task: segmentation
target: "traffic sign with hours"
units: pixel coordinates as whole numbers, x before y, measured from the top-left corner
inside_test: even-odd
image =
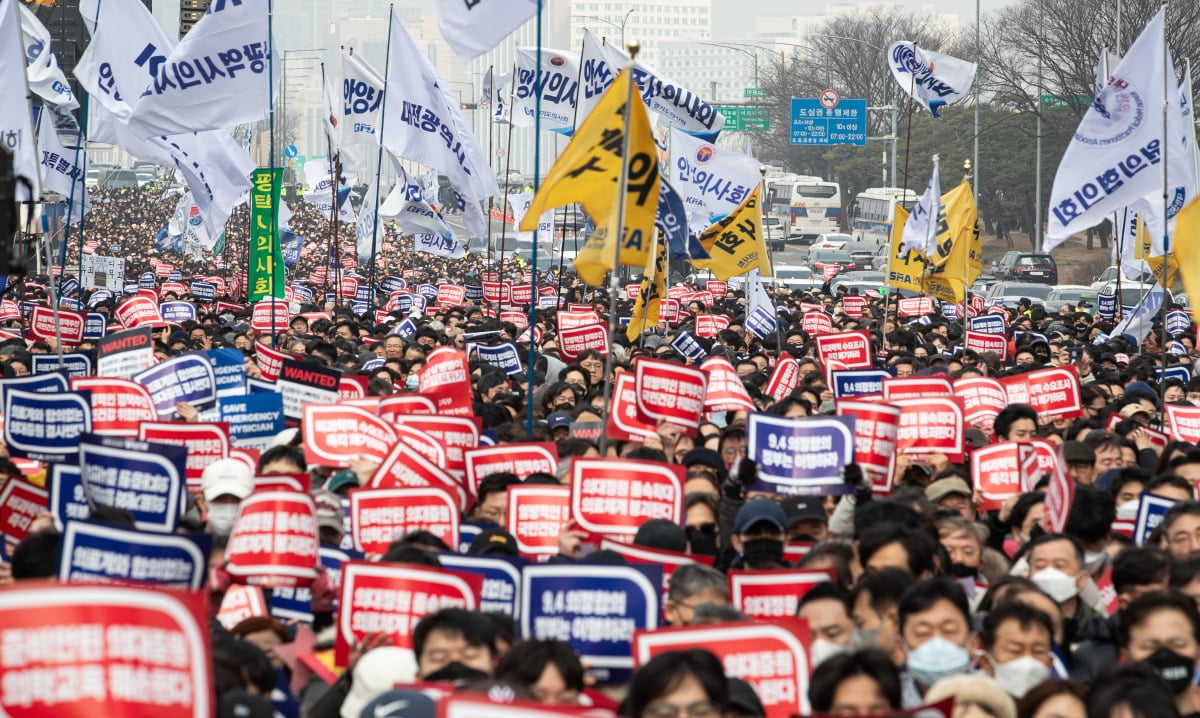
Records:
[[[755,131],[769,131],[770,127],[769,111],[767,107],[733,105],[717,106],[716,108],[725,118],[724,131],[736,132]]]
[[[830,100],[822,94],[822,99],[792,98],[791,109],[790,143],[794,145],[808,145],[825,146],[845,144],[865,146],[867,139],[867,99],[839,99],[831,108],[822,105]]]

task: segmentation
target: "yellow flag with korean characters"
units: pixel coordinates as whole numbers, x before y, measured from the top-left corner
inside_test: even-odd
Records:
[[[628,70],[623,70],[584,121],[547,175],[521,222],[520,231],[534,231],[544,211],[572,203],[579,203],[597,226],[574,262],[575,269],[588,285],[597,286],[602,283],[617,254],[616,242],[621,241],[619,263],[625,266],[644,267],[651,258],[651,247],[660,189],[657,153],[645,103],[634,87]],[[617,228],[621,201],[619,186],[622,171],[626,174],[624,228]],[[627,108],[629,130],[627,159],[623,161]]]
[[[693,265],[701,269],[709,269],[718,280],[725,280],[745,274],[758,267],[762,276],[772,276],[768,250],[764,238],[761,213],[761,186],[757,185],[735,210],[704,231],[698,239],[710,256],[708,260],[692,260]]]
[[[1175,228],[1173,244],[1170,249],[1178,264],[1178,270],[1189,299],[1195,303],[1195,297],[1200,297],[1200,199],[1193,199],[1175,216]]]
[[[964,302],[967,289],[978,277],[982,269],[982,250],[977,211],[971,185],[964,179],[957,187],[943,194],[938,220],[937,244],[938,250],[934,268],[927,278],[925,292],[938,299],[950,303]]]
[[[660,316],[661,299],[666,295],[667,247],[666,239],[656,234],[654,241],[655,249],[652,263],[647,264],[646,273],[640,285],[639,295],[626,334],[628,340],[632,343],[648,328],[657,326]]]

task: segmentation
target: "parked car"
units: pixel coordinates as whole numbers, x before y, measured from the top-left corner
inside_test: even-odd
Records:
[[[1066,305],[1076,306],[1081,299],[1086,299],[1094,304],[1096,293],[1089,285],[1060,285],[1053,288],[1043,303],[1047,312],[1057,313]]]
[[[1091,286],[1093,289],[1098,291],[1111,283],[1115,283],[1118,277],[1119,267],[1116,265],[1111,265],[1099,275],[1094,276]],[[1128,282],[1133,283],[1150,283],[1154,282],[1152,273],[1146,272],[1140,277],[1129,277],[1127,273],[1121,274],[1122,283]]]
[[[781,221],[778,217],[768,216],[763,218],[764,237],[770,251],[785,251],[786,231]]]
[[[836,249],[844,248],[847,244],[855,240],[850,234],[832,233],[817,234],[810,244],[813,249],[819,248]]]
[[[817,276],[822,276],[825,266],[837,266],[840,273],[852,271],[858,268],[858,266],[847,251],[840,249],[830,249],[814,247],[810,252],[807,261]]]
[[[1001,259],[992,265],[992,274],[997,281],[1038,282],[1053,285],[1058,284],[1058,271],[1055,261],[1049,254],[1017,251],[1007,251]]]
[[[135,189],[141,186],[138,177],[133,170],[121,169],[115,169],[108,172],[104,177],[101,184],[108,189]]]
[[[887,276],[884,272],[874,271],[857,270],[841,273],[829,283],[831,290],[835,292],[843,285],[848,285],[862,283],[866,283],[876,288],[885,284],[887,280]]]
[[[773,285],[781,285],[793,290],[819,289],[824,283],[823,277],[814,273],[812,269],[806,266],[786,265],[775,265],[773,269],[774,276],[769,279],[764,279],[764,284]]]
[[[989,287],[985,296],[985,305],[990,306],[998,302],[1006,306],[1016,306],[1021,299],[1027,298],[1036,303],[1043,303],[1054,288],[1047,284],[1026,282],[1004,281],[998,281]]]

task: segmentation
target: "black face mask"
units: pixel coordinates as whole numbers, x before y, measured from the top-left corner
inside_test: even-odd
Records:
[[[971,567],[956,563],[951,563],[949,566],[949,572],[954,576],[958,578],[975,578],[978,574],[978,567]]]
[[[746,563],[753,567],[767,566],[780,563],[782,559],[784,546],[783,542],[768,538],[761,538],[743,541],[743,557]]]
[[[1173,694],[1177,695],[1185,691],[1190,684],[1194,671],[1194,661],[1168,648],[1164,647],[1157,650],[1145,659],[1145,663],[1153,667],[1169,686]]]
[[[692,553],[696,555],[712,556],[716,556],[719,550],[717,540],[715,534],[696,531],[689,536],[689,545]]]

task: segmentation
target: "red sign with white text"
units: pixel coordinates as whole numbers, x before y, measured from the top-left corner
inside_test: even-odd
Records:
[[[394,422],[418,429],[432,436],[445,447],[447,462],[445,468],[453,474],[460,476],[465,472],[465,451],[479,445],[480,428],[475,418],[444,416],[401,415]]]
[[[413,531],[423,530],[431,532],[450,546],[456,546],[459,539],[459,510],[457,498],[445,489],[435,487],[381,488],[354,489],[350,491],[350,513],[354,548],[368,555],[383,555],[392,542]]]
[[[868,301],[867,297],[863,296],[846,296],[841,299],[844,312],[850,317],[854,319],[858,319],[862,317],[865,311]]]
[[[700,369],[683,366],[672,362],[642,358],[638,358],[634,364],[637,407],[642,416],[654,421],[665,421],[683,428],[690,434],[698,428],[706,392],[706,375]]]
[[[605,431],[609,437],[623,441],[640,441],[656,434],[656,423],[642,416],[638,409],[636,395],[636,380],[633,374],[623,371],[617,373],[613,389],[609,416]]]
[[[843,363],[847,369],[870,369],[873,365],[871,354],[870,338],[867,331],[852,331],[815,337],[815,341],[818,357],[823,363],[833,360]]]
[[[139,295],[128,298],[116,307],[113,313],[125,328],[130,328],[148,325],[162,325],[163,321],[156,302],[144,296]]]
[[[677,524],[682,521],[684,470],[683,466],[642,460],[576,457],[571,464],[571,498],[572,516],[584,530],[594,533],[633,536],[640,525],[651,519],[665,519]]]
[[[272,297],[267,297],[254,304],[251,317],[251,326],[254,331],[261,334],[278,334],[288,330],[290,318],[288,303],[284,300]]]
[[[70,379],[71,391],[90,391],[93,428],[94,433],[116,436],[136,437],[139,425],[142,421],[154,421],[158,419],[158,413],[148,389],[143,385],[129,380],[112,377],[75,377]]]
[[[392,428],[396,435],[397,441],[404,444],[412,450],[425,458],[431,463],[439,467],[445,467],[447,462],[445,448],[430,434],[405,424],[393,424]]]
[[[813,586],[833,580],[833,569],[787,569],[758,571],[732,570],[727,573],[730,604],[752,619],[792,618],[796,615],[800,600]]]
[[[599,314],[594,310],[589,308],[584,310],[570,311],[561,311],[557,313],[556,319],[560,332],[564,330],[590,326],[602,323]]]
[[[1022,465],[1024,456],[1034,450],[1030,445],[1017,442],[1005,442],[975,449],[972,455],[972,484],[984,501],[978,505],[981,510],[992,510],[999,509],[1007,499],[1022,492]]]
[[[559,552],[558,537],[563,527],[571,519],[571,489],[566,486],[540,485],[514,485],[507,488],[506,530],[513,535],[522,554],[533,555],[554,555]]]
[[[522,480],[535,473],[554,474],[558,464],[557,445],[553,442],[531,442],[507,444],[469,449],[464,453],[466,477],[472,493],[476,493],[480,482],[487,475],[500,472],[512,473]]]
[[[967,330],[964,343],[966,349],[981,354],[987,352],[993,352],[997,354],[1002,362],[1007,359],[1008,341],[1006,335],[988,333],[977,331]]]
[[[202,473],[209,464],[228,457],[231,447],[228,422],[195,423],[145,421],[139,424],[137,438],[143,441],[187,447],[186,478],[189,495],[199,493]]]
[[[897,448],[906,453],[916,456],[927,456],[933,453],[942,453],[952,462],[960,461],[964,452],[963,425],[963,414],[961,404],[956,397],[934,397],[897,400],[890,403],[902,409],[897,435]]]
[[[1166,404],[1164,406],[1172,439],[1194,443],[1200,443],[1200,407]]]
[[[810,312],[803,315],[802,324],[802,329],[810,335],[815,336],[827,335],[832,333],[832,318],[822,311],[820,312]]]
[[[891,494],[896,443],[901,412],[898,407],[874,401],[848,400],[837,400],[836,405],[836,416],[853,416],[855,420],[855,450],[854,459],[871,483],[873,493],[880,495]]]
[[[776,402],[781,401],[788,396],[799,385],[799,366],[797,360],[790,356],[784,356],[776,364],[767,382],[764,393],[773,398]]]
[[[11,557],[13,548],[26,537],[33,522],[40,514],[48,510],[49,498],[48,491],[23,479],[8,477],[0,491],[0,532],[4,535],[7,552]]]
[[[56,327],[64,345],[74,346],[82,343],[87,315],[77,312],[60,308],[57,313],[58,317],[56,322],[54,309],[36,305],[32,309],[29,327],[29,333],[31,337],[45,341],[56,341]]]
[[[437,412],[436,404],[429,398],[416,393],[392,395],[384,398],[379,402],[378,415],[387,422],[394,422],[397,416],[407,414],[433,414]]]
[[[226,551],[226,569],[236,582],[269,587],[294,587],[310,585],[317,576],[320,563],[318,552],[318,532],[313,499],[306,493],[280,491],[253,494],[240,502],[238,512]]]
[[[898,316],[903,317],[917,317],[929,314],[934,311],[934,301],[932,297],[923,297],[903,298],[898,300]]]
[[[904,399],[917,399],[935,397],[949,397],[954,395],[953,387],[949,379],[944,376],[906,376],[885,378],[882,382],[882,396],[885,401],[892,401]]]
[[[1074,366],[1064,366],[1038,370],[1005,378],[1000,381],[1005,387],[1009,403],[1026,403],[1038,413],[1040,423],[1062,419],[1071,419],[1083,415],[1078,372]]]
[[[472,412],[472,394],[469,363],[465,352],[451,347],[437,348],[427,356],[426,366],[419,373],[419,392],[434,401],[437,408],[437,413],[447,416],[470,416]]]
[[[706,415],[730,411],[743,411],[752,412],[757,410],[744,385],[729,361],[722,356],[714,356],[707,359],[700,365],[700,369],[705,372],[707,379],[704,411]]]
[[[720,331],[728,327],[731,322],[731,318],[725,315],[704,314],[700,314],[695,317],[695,332],[696,336],[704,338],[713,338],[717,336]]]
[[[299,356],[277,350],[259,342],[255,347],[255,353],[256,361],[263,378],[268,381],[276,381],[281,373],[284,360],[291,359],[298,359]]]
[[[496,281],[483,281],[482,284],[483,297],[485,301],[493,303],[504,303],[509,301],[509,284]]]
[[[386,457],[396,440],[395,433],[387,422],[363,409],[351,406],[309,403],[304,405],[301,425],[303,429],[305,458],[307,463],[325,466],[347,467],[353,459],[361,456],[372,462],[380,462]]]
[[[728,282],[723,280],[707,280],[704,288],[714,296],[719,297],[724,297],[728,291]]]
[[[442,284],[437,287],[438,292],[437,297],[437,304],[440,306],[461,306],[465,300],[466,288],[463,286],[448,284]]]
[[[584,326],[561,329],[559,335],[559,346],[560,352],[565,360],[572,362],[584,351],[591,349],[607,354],[609,343],[608,327],[602,324],[592,324]]]
[[[511,286],[510,291],[510,299],[513,305],[529,305],[532,301],[534,290],[533,285],[526,283]]]
[[[367,484],[367,488],[440,487],[452,492],[459,500],[459,504],[465,511],[466,497],[458,481],[442,467],[434,464],[411,448],[404,441],[398,441],[392,450],[376,470]]]
[[[984,377],[969,377],[955,380],[953,386],[955,395],[960,398],[963,407],[964,421],[967,426],[977,426],[990,436],[993,432],[994,419],[1008,404],[1008,398],[1004,387],[998,380]]]

